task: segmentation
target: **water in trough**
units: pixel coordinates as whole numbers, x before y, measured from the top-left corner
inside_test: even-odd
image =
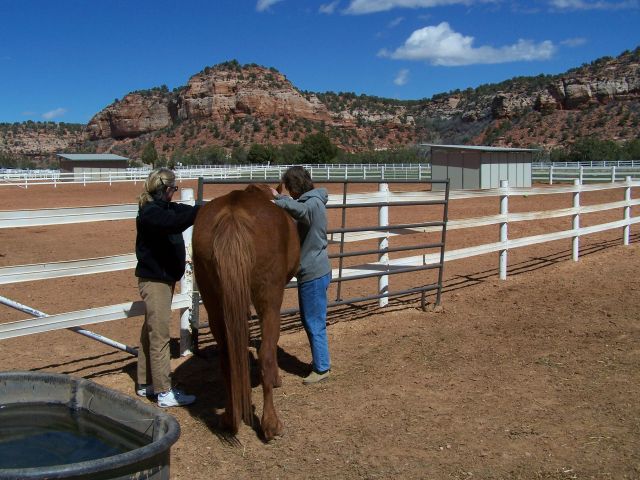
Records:
[[[28,468],[70,464],[103,458],[131,451],[151,443],[151,438],[103,416],[95,414],[85,409],[72,409],[64,405],[30,404],[5,405],[0,410],[0,469]]]

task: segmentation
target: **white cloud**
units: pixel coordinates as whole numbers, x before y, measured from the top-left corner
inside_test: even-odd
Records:
[[[394,84],[401,86],[405,85],[408,81],[409,70],[407,69],[401,69],[397,74],[394,80]]]
[[[58,108],[53,110],[46,112],[41,115],[43,119],[50,120],[62,116],[67,112],[67,110],[63,108]]]
[[[519,39],[517,43],[497,48],[489,46],[481,46],[476,48],[473,46],[474,38],[470,36],[465,36],[452,30],[447,22],[443,22],[436,26],[430,26],[414,31],[401,47],[392,52],[384,49],[379,52],[380,56],[396,59],[426,61],[433,65],[444,66],[457,66],[477,64],[493,64],[520,61],[547,60],[555,53],[555,47],[551,41],[546,41],[536,44],[528,40]]]
[[[619,2],[580,0],[549,0],[549,5],[555,9],[564,10],[613,10],[639,8],[639,4],[638,0],[630,0]]]
[[[560,43],[565,46],[572,47],[576,47],[587,43],[587,39],[583,37],[577,37],[573,38],[569,38],[562,41]]]
[[[397,8],[430,8],[434,7],[460,4],[463,5],[472,5],[476,3],[492,3],[498,0],[352,0],[344,13],[359,15],[391,10]]]
[[[283,0],[258,0],[257,4],[256,5],[256,10],[260,12],[267,10],[273,5]]]
[[[323,4],[319,7],[319,11],[320,13],[329,14],[333,14],[336,8],[339,3],[339,0],[337,0],[327,4]]]
[[[388,25],[388,28],[394,28],[398,26],[403,20],[404,22],[404,17],[397,17],[391,21]]]

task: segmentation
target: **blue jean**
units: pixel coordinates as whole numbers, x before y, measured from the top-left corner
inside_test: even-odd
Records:
[[[331,272],[326,275],[313,280],[308,281],[298,284],[298,298],[300,310],[301,320],[308,337],[311,349],[312,357],[312,366],[314,371],[322,373],[330,369],[330,359],[326,327],[327,311],[327,291],[331,277]]]

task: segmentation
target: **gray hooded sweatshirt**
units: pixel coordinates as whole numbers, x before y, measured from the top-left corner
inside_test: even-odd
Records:
[[[328,194],[326,188],[316,188],[303,194],[296,200],[288,196],[278,195],[275,200],[276,205],[286,210],[296,221],[301,243],[301,254],[300,267],[296,277],[300,283],[319,278],[331,272],[331,266],[328,258],[327,247],[327,229],[326,204],[328,200]]]

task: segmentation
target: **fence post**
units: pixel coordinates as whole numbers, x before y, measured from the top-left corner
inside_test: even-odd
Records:
[[[379,226],[389,226],[389,208],[387,204],[386,206],[379,207]],[[388,293],[389,278],[387,274],[379,277],[378,282],[378,294],[384,294]],[[387,271],[389,266],[389,256],[387,251],[383,253],[379,254],[379,262]],[[385,250],[388,248],[389,238],[389,232],[387,229],[385,237],[382,237],[379,242],[379,250]],[[378,191],[384,194],[384,201],[389,202],[388,194],[389,190],[387,183],[380,183]],[[389,299],[388,297],[381,297],[379,300],[379,308],[388,305]]]
[[[86,172],[83,172],[83,186],[86,186]]]
[[[503,245],[504,248],[500,250],[499,259],[499,275],[501,280],[506,280],[507,276],[507,256],[508,224],[506,217],[503,222],[500,223],[500,241]],[[500,187],[502,191],[500,197],[500,214],[506,216],[508,213],[508,180],[500,180]]]
[[[583,183],[584,171],[584,167],[581,165],[580,164],[579,171],[579,180],[581,186]]]
[[[631,192],[631,188],[630,184],[631,180],[631,176],[626,176],[625,179],[627,185],[625,188],[625,201],[627,204],[624,208],[624,219],[627,223],[623,228],[623,244],[627,246],[629,245],[630,233],[630,222],[631,214],[630,210]]]
[[[342,300],[341,299],[342,276],[343,272],[344,258],[342,255],[344,253],[345,233],[344,231],[341,234],[340,247],[339,252],[341,255],[339,258],[339,269],[337,289],[336,297],[336,301]],[[341,223],[341,227],[343,230],[346,228],[346,214],[347,196],[348,182],[345,181],[343,184],[342,212]]]
[[[575,233],[575,234],[572,238],[572,257],[574,261],[578,261],[579,257],[579,235],[577,232],[580,227],[580,215],[577,211],[573,216],[572,223],[572,227]],[[580,191],[581,181],[574,178],[574,188],[577,188],[577,190],[573,192],[573,209],[580,209]]]
[[[194,317],[194,308],[186,308],[180,309],[180,356],[187,356],[192,354],[193,345],[192,332],[192,320]],[[193,275],[192,252],[192,233],[193,227],[190,227],[182,233],[186,249],[186,264],[185,273],[180,282],[180,290],[182,294],[186,294],[193,298]],[[181,201],[189,201],[190,205],[194,203],[194,193],[192,188],[186,188],[181,191]]]
[[[611,181],[613,184],[616,180],[616,167],[614,164],[611,168]]]
[[[553,168],[554,168],[553,164],[551,164],[549,170],[549,185],[553,185]]]

